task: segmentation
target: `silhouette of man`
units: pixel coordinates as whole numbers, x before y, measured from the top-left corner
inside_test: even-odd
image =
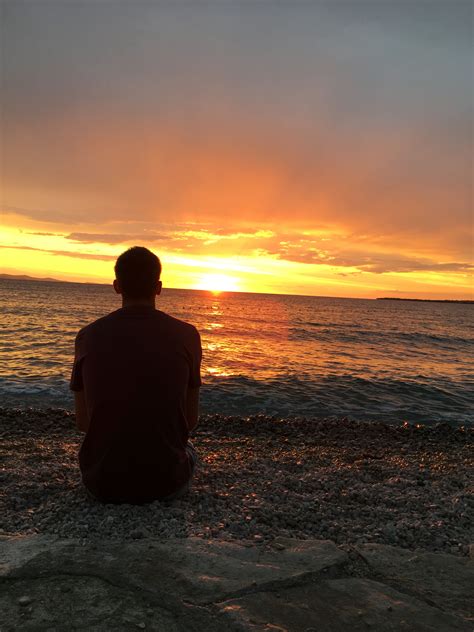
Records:
[[[75,395],[76,424],[86,434],[79,451],[79,462],[84,486],[98,499],[104,502],[139,504],[156,500],[170,500],[184,494],[188,489],[197,459],[194,448],[188,440],[189,432],[197,426],[202,349],[199,333],[195,327],[155,309],[155,297],[161,293],[161,263],[157,256],[144,247],[133,247],[119,256],[115,265],[116,278],[113,284],[115,291],[122,296],[122,307],[79,330],[75,343],[75,357],[70,386]]]

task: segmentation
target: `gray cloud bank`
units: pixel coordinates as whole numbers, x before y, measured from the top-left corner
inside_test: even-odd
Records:
[[[3,61],[1,74],[4,169],[2,179],[5,204],[34,219],[71,226],[71,240],[88,244],[85,234],[73,229],[77,223],[97,224],[98,232],[111,222],[139,220],[150,223],[213,224],[213,234],[231,234],[236,220],[284,232],[289,227],[346,227],[355,240],[368,234],[368,255],[332,251],[332,265],[347,266],[350,261],[372,272],[422,270],[424,265],[461,266],[465,265],[379,254],[373,244],[378,240],[391,241],[393,251],[439,252],[440,259],[467,260],[472,249],[472,3],[459,0],[432,2],[195,3],[19,2],[3,1]],[[289,260],[320,264],[323,253],[268,245],[268,252]],[[121,235],[104,233],[104,243],[119,244]],[[190,250],[200,239],[188,237],[179,247]],[[164,243],[159,229],[147,241]]]

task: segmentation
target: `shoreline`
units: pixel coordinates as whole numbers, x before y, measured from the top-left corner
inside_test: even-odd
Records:
[[[268,544],[278,537],[333,540],[338,546],[373,543],[466,556],[474,539],[470,496],[474,487],[472,446],[474,429],[439,424],[435,426],[399,425],[331,418],[309,419],[293,418],[281,419],[260,415],[247,417],[203,415],[192,438],[201,459],[189,495],[171,504],[156,502],[145,505],[103,505],[89,498],[80,479],[77,454],[83,435],[75,429],[74,414],[62,409],[28,409],[0,408],[0,426],[3,459],[0,534],[9,535],[36,533],[94,541],[103,538],[118,541],[155,537],[200,538],[207,540],[234,541]]]
[[[368,412],[361,416],[355,413],[334,411],[311,415],[301,412],[291,415],[284,413],[278,415],[272,412],[258,411],[259,412],[248,411],[241,414],[230,408],[225,412],[219,411],[213,401],[209,407],[202,398],[200,404],[201,413],[199,418],[206,419],[216,418],[236,420],[255,419],[265,419],[273,422],[293,424],[302,423],[311,426],[318,423],[333,423],[346,422],[358,424],[363,426],[377,424],[392,427],[400,427],[404,425],[414,428],[424,428],[428,430],[446,426],[455,429],[461,429],[474,432],[474,415],[466,419],[451,418],[447,419],[437,417],[421,419],[415,414],[405,413],[399,416],[388,411],[373,413]],[[17,398],[11,399],[7,396],[0,405],[0,420],[5,411],[11,411],[23,415],[43,415],[50,412],[54,415],[58,412],[74,415],[74,404],[72,400],[68,402],[60,401],[51,401],[41,398],[28,405],[22,405],[18,403]],[[206,383],[206,388],[210,387]]]

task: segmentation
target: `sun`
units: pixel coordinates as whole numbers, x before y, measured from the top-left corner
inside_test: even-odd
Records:
[[[225,274],[213,273],[201,275],[195,289],[206,290],[216,294],[227,291],[238,291],[238,279]]]

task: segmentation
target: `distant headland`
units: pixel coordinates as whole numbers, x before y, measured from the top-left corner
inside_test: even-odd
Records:
[[[26,275],[19,275],[3,273],[0,273],[0,280],[3,279],[15,281],[43,282],[61,283],[65,283],[87,285],[107,285],[104,283],[88,281],[75,281],[60,279],[49,277],[37,277]]]
[[[59,282],[64,282],[58,279],[47,277],[34,277],[26,275],[17,275],[0,273],[0,279],[24,280],[27,281],[36,281]]]
[[[375,300],[405,301],[426,302],[444,303],[448,303],[469,304],[474,303],[474,300],[467,300],[445,299],[422,299],[410,298],[388,297],[382,297]]]

